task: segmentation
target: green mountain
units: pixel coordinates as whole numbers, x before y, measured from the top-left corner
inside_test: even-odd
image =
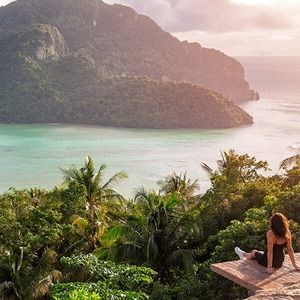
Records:
[[[119,5],[109,5],[99,0],[20,0],[0,8],[0,121],[21,123],[64,122],[106,125],[111,126],[165,128],[192,127],[211,128],[233,127],[252,123],[252,119],[248,114],[218,93],[210,91],[207,88],[221,92],[232,99],[246,100],[252,98],[254,94],[244,79],[244,70],[237,61],[215,50],[206,49],[197,44],[182,43],[161,29],[149,18],[135,13],[132,9]]]

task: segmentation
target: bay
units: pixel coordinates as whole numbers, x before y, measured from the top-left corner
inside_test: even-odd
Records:
[[[142,186],[148,189],[157,188],[157,181],[174,172],[178,173],[187,171],[188,178],[199,179],[202,193],[209,187],[209,181],[207,176],[200,166],[202,161],[216,169],[216,160],[220,158],[220,151],[225,151],[231,148],[242,154],[246,153],[259,159],[268,161],[273,173],[277,172],[281,160],[293,154],[292,146],[300,145],[300,93],[294,88],[287,89],[285,95],[282,95],[283,86],[274,85],[274,91],[268,74],[274,77],[273,81],[278,82],[278,75],[282,78],[282,84],[291,87],[297,86],[299,78],[290,68],[299,70],[300,60],[298,64],[290,64],[288,70],[283,67],[279,73],[280,66],[274,59],[273,66],[270,62],[267,68],[262,65],[263,59],[249,58],[242,61],[246,69],[246,75],[255,89],[259,88],[263,99],[259,101],[245,103],[242,107],[254,117],[254,125],[239,128],[220,130],[152,130],[66,125],[57,124],[35,125],[0,125],[0,161],[1,165],[0,180],[0,191],[5,192],[11,185],[20,188],[39,187],[50,188],[62,182],[63,178],[59,167],[67,167],[71,164],[82,166],[87,155],[91,156],[97,165],[104,162],[107,166],[106,178],[116,172],[122,170],[128,173],[129,179],[119,185],[119,191],[127,196],[132,196],[135,190]],[[281,73],[286,72],[285,78]]]

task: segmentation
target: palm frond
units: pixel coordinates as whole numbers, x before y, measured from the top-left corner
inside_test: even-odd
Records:
[[[153,235],[151,235],[148,240],[147,249],[147,260],[157,260],[158,253],[159,253],[157,245],[155,242],[155,239]]]
[[[127,228],[127,226],[121,225],[117,225],[112,227],[103,234],[100,239],[100,242],[103,247],[112,247],[119,238],[120,236],[124,234]]]
[[[100,202],[114,200],[119,200],[121,203],[124,199],[124,197],[116,191],[113,189],[105,188],[107,189],[103,189],[99,190],[97,194],[98,200]]]
[[[93,184],[93,186],[95,190],[99,189],[99,187],[100,187],[103,175],[103,171],[104,171],[106,167],[107,166],[103,164],[101,165],[100,166],[98,171],[95,175],[94,173],[94,169],[91,176],[89,177],[92,177],[88,180],[91,181]]]
[[[161,187],[160,191],[164,193],[166,195],[174,193],[177,193],[186,198],[187,197],[191,196],[199,187],[198,180],[193,181],[192,183],[191,179],[187,179],[187,173],[186,172],[178,174],[174,173],[173,174],[168,176],[163,180],[159,181],[158,183]]]
[[[102,189],[111,188],[116,184],[117,184],[121,181],[128,178],[128,176],[125,172],[121,171],[122,172],[119,172],[113,175],[102,187]]]
[[[58,168],[63,172],[64,176],[64,180],[67,184],[68,183],[72,181],[77,181],[79,183],[83,184],[83,181],[80,172],[75,165],[73,165],[69,168]]]
[[[154,191],[150,192],[146,192],[146,191],[143,186],[139,191],[137,191],[134,197],[134,202],[138,204],[140,207],[140,208],[144,210],[144,213],[150,213],[150,212],[155,210],[156,206],[157,205],[159,200],[158,201],[159,196]]]
[[[146,190],[145,191],[144,187],[141,187],[135,194],[134,198],[134,202],[136,203],[141,201],[142,202],[146,201],[145,200],[148,196]]]
[[[212,168],[205,163],[202,162],[201,164],[201,168],[206,172],[207,172],[209,176],[212,176],[214,171],[213,170]]]

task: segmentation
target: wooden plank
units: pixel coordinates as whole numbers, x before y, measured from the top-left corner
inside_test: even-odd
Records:
[[[273,274],[269,274],[266,272],[266,268],[260,265],[254,260],[241,260],[219,263],[211,265],[211,270],[216,273],[248,289],[253,291],[265,289],[274,289],[278,288],[285,287],[296,284],[300,284],[300,272],[297,272],[292,265],[288,256],[286,256],[285,261],[283,267],[278,270]],[[300,262],[300,253],[295,253],[296,261]]]
[[[256,278],[256,277],[252,270],[251,270],[250,277],[249,279],[249,269],[252,269],[253,269],[253,264],[252,261],[239,261],[238,265],[234,264],[230,262],[213,264],[211,266],[211,270],[216,273],[242,286],[250,290],[253,290],[262,289],[257,286],[257,283],[252,280]],[[258,272],[259,277],[261,277],[262,272]],[[261,278],[259,278],[260,282]]]
[[[295,282],[295,275],[297,272],[285,267],[282,267],[273,274],[269,274],[265,272],[265,279],[258,283],[258,286],[262,289],[273,289],[280,288],[289,284],[291,285],[295,283],[297,283],[297,279]]]
[[[285,257],[284,266],[288,267],[292,269],[294,269],[294,268],[289,257],[289,255],[286,255]],[[295,253],[295,257],[297,263],[298,261],[298,265],[300,265],[300,251],[299,253]]]

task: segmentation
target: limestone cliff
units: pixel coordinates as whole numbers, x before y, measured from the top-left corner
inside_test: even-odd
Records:
[[[109,5],[99,0],[19,0],[0,9],[0,34],[9,30],[16,30],[36,23],[53,25],[57,27],[69,46],[72,52],[82,48],[88,49],[93,58],[109,75],[146,76],[158,80],[166,78],[172,80],[182,80],[191,82],[220,93],[234,101],[250,100],[254,99],[254,92],[250,88],[244,76],[244,69],[238,61],[216,50],[204,48],[196,43],[181,42],[170,34],[164,31],[148,17],[137,14],[133,9],[120,5]]]
[[[245,84],[240,65],[234,60],[214,50],[203,49],[197,44],[181,43],[169,34],[161,30],[151,19],[136,14],[132,9],[117,5],[108,5],[99,0],[20,0],[0,9],[0,122],[31,123],[57,122],[129,127],[164,128],[225,128],[252,124],[252,117],[232,102],[220,94],[191,83],[193,81],[212,83],[220,90],[224,87],[224,91],[240,97],[251,91],[238,87]]]

